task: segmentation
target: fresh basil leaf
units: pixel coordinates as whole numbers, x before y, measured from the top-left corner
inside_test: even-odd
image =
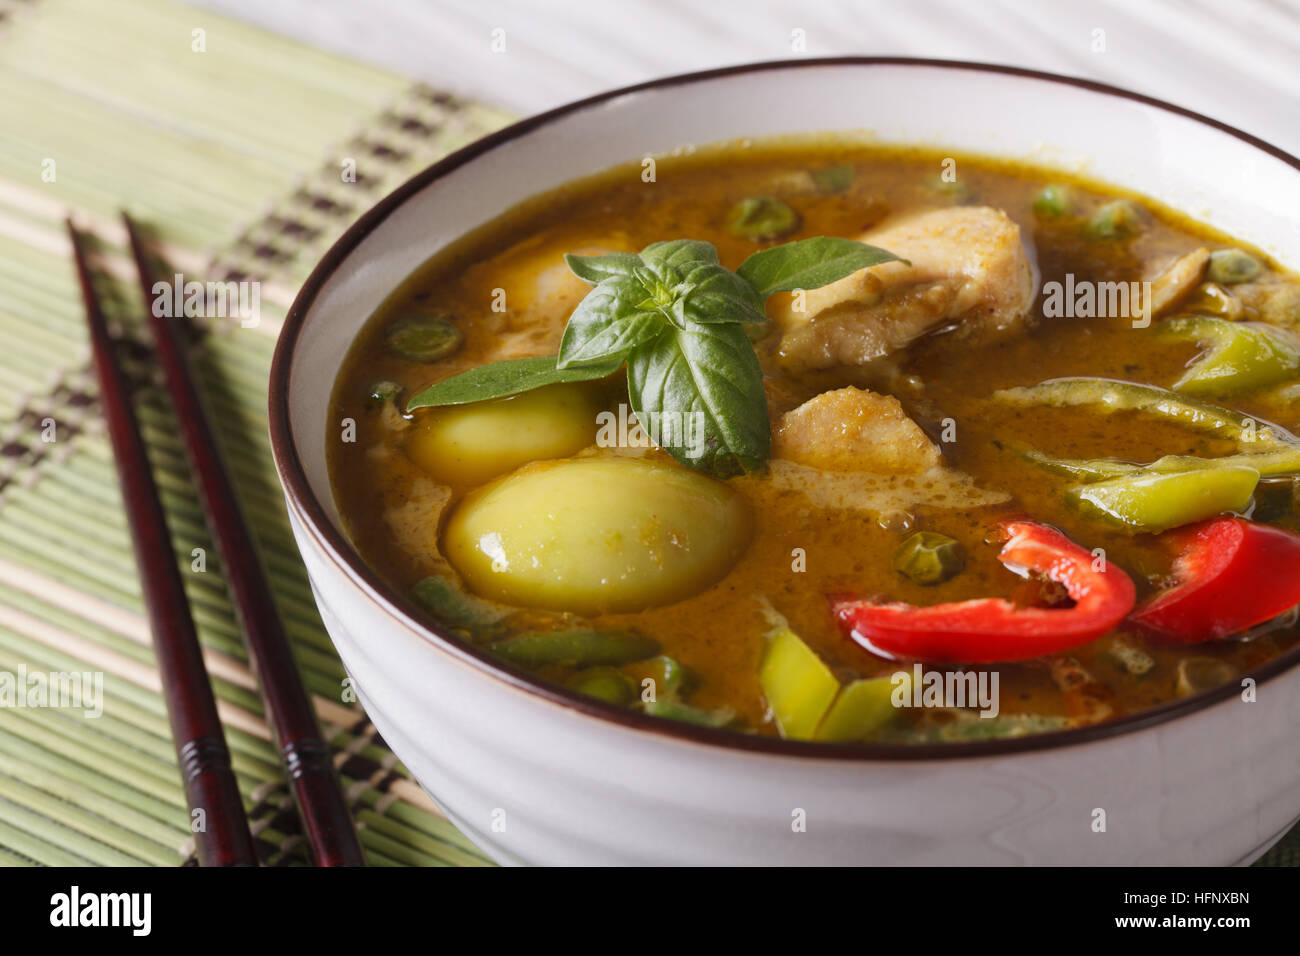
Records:
[[[747,280],[764,300],[775,292],[819,288],[867,267],[891,261],[907,261],[885,250],[852,240],[832,237],[817,237],[788,243],[754,253],[737,269],[737,274]]]
[[[662,280],[677,281],[679,276],[697,263],[718,265],[719,259],[715,248],[711,243],[695,240],[681,239],[653,243],[642,250],[640,259]]]
[[[762,323],[767,321],[762,300],[752,285],[735,273],[719,265],[700,264],[691,269],[684,277],[682,285],[686,290],[672,302],[671,311],[675,325],[685,328],[692,324],[737,323]]]
[[[634,349],[652,340],[666,323],[660,310],[642,308],[647,294],[640,282],[626,277],[612,277],[603,280],[587,294],[572,314],[564,331],[556,365],[560,369],[624,358]]]
[[[633,270],[642,265],[641,257],[633,253],[616,252],[598,256],[586,257],[569,254],[565,254],[565,262],[574,274],[588,282],[596,284],[607,278],[616,277],[627,277],[633,275]]]
[[[510,396],[548,385],[595,380],[613,374],[623,362],[621,358],[602,363],[565,369],[557,368],[555,356],[505,360],[476,368],[432,385],[415,395],[407,405],[407,411],[428,407],[466,404]]]
[[[650,344],[639,349],[628,358],[629,400],[639,422],[651,435],[658,435],[660,446],[682,464],[722,478],[759,467],[770,453],[770,427],[761,366],[743,327],[727,323],[694,326],[688,330],[669,326]]]

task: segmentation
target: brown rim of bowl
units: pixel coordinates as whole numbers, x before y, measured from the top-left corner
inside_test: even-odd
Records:
[[[1239,693],[1236,682],[1102,724],[1017,737],[953,743],[887,744],[832,744],[790,740],[696,726],[621,709],[542,680],[497,658],[465,641],[435,629],[419,610],[368,567],[344,535],[335,529],[311,489],[293,441],[288,412],[288,382],[293,350],[306,315],[320,290],[347,255],[409,197],[477,157],[557,119],[631,93],[691,84],[697,81],[756,72],[832,66],[911,66],[994,73],[1071,86],[1134,101],[1197,121],[1236,138],[1300,170],[1300,159],[1262,140],[1219,121],[1157,99],[1098,82],[1015,67],[964,61],[920,58],[848,56],[759,62],[671,76],[598,94],[519,121],[461,148],[411,178],[369,209],[333,244],[302,286],[286,316],[273,357],[268,394],[270,439],[275,465],[289,501],[304,519],[303,525],[349,578],[399,622],[428,637],[434,644],[515,689],[525,691],[541,699],[623,727],[694,743],[785,757],[863,761],[928,760],[1005,755],[1096,742],[1156,725],[1206,708]],[[1299,645],[1247,674],[1260,684],[1300,663]]]

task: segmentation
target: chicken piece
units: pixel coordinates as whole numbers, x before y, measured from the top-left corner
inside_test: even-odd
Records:
[[[1258,317],[1263,321],[1280,327],[1300,332],[1300,287],[1287,280],[1273,282],[1260,288],[1254,299],[1257,304]]]
[[[773,435],[772,457],[827,471],[846,472],[868,472],[887,475],[920,474],[941,463],[940,452],[918,425],[906,415],[897,399],[849,386],[820,394],[781,416]]]
[[[776,296],[771,300],[772,316],[781,336],[778,348],[780,362],[792,372],[864,364],[906,346],[923,334],[954,322],[963,334],[1006,330],[1020,325],[1027,316],[1035,294],[1034,270],[1016,224],[1002,211],[986,207],[951,207],[927,211],[888,223],[861,236],[862,241],[883,248],[911,263],[891,262],[861,270],[827,286],[797,295]]]
[[[1179,303],[1198,286],[1209,260],[1209,251],[1205,248],[1200,248],[1177,258],[1150,283],[1150,317],[1159,317]]]

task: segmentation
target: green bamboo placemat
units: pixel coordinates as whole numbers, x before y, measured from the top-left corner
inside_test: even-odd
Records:
[[[190,832],[112,460],[99,415],[81,308],[62,223],[69,210],[105,240],[98,257],[109,273],[110,314],[129,341],[138,334],[142,304],[134,290],[116,210],[124,207],[154,229],[162,256],[188,279],[251,279],[261,283],[261,323],[244,329],[237,318],[205,320],[196,360],[227,458],[252,523],[303,673],[327,732],[372,865],[476,865],[488,861],[438,813],[355,705],[342,700],[342,668],[320,623],[288,529],[266,437],[266,383],[276,332],[299,283],[342,229],[384,193],[431,161],[503,124],[508,117],[375,69],[339,59],[202,11],[161,0],[0,0],[0,674],[103,672],[102,716],[60,707],[0,706],[0,862],[12,864],[176,865],[192,862]],[[306,853],[169,409],[143,348],[127,348],[128,364],[141,389],[139,409],[262,860],[273,865],[305,863]],[[194,571],[195,548],[205,549],[206,571]],[[344,163],[355,164],[356,182],[344,181]]]
[[[255,279],[261,283],[261,323],[250,330],[234,319],[206,320],[195,358],[229,464],[249,514],[303,673],[328,735],[372,865],[481,865],[488,861],[438,813],[355,705],[341,700],[342,668],[319,621],[287,524],[266,438],[265,389],[275,334],[299,283],[345,225],[410,173],[507,121],[504,114],[167,0],[0,0],[0,674],[102,672],[102,715],[58,707],[0,706],[0,863],[15,865],[175,865],[193,862],[185,808],[111,456],[99,414],[81,307],[61,221],[71,210],[105,241],[99,258],[110,273],[110,314],[127,340],[142,343],[139,302],[116,215],[124,207],[155,230],[163,256],[189,279]],[[142,344],[128,351],[128,364],[141,389],[139,410],[262,859],[272,865],[303,864],[307,859],[239,634],[165,398]],[[1295,831],[1262,861],[1279,866],[1300,864],[1300,835]],[[203,548],[207,570],[194,571],[195,548]],[[354,160],[356,183],[340,174]]]

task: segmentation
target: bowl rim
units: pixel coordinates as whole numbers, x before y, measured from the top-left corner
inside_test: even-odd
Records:
[[[1205,709],[1238,694],[1239,684],[1231,681],[1220,687],[1099,724],[1009,738],[947,743],[826,743],[785,739],[691,725],[618,707],[542,680],[433,625],[415,606],[366,564],[347,537],[335,528],[313,491],[294,443],[289,410],[289,380],[295,345],[316,296],[349,254],[411,196],[479,156],[561,118],[631,94],[756,72],[831,67],[914,67],[983,72],[1069,86],[1138,103],[1187,118],[1234,137],[1300,171],[1300,159],[1263,140],[1223,122],[1165,101],[1094,80],[1005,65],[961,60],[908,57],[838,56],[762,61],[672,75],[593,95],[528,117],[466,145],[414,175],[368,209],[332,244],[298,291],[282,325],[272,360],[268,393],[268,416],[272,456],[289,506],[297,510],[302,530],[311,536],[331,562],[388,615],[441,650],[516,691],[522,691],[542,701],[636,732],[648,732],[671,740],[778,757],[862,762],[927,761],[1012,755],[1077,746],[1129,734]],[[1300,664],[1299,645],[1243,675],[1261,683]]]

